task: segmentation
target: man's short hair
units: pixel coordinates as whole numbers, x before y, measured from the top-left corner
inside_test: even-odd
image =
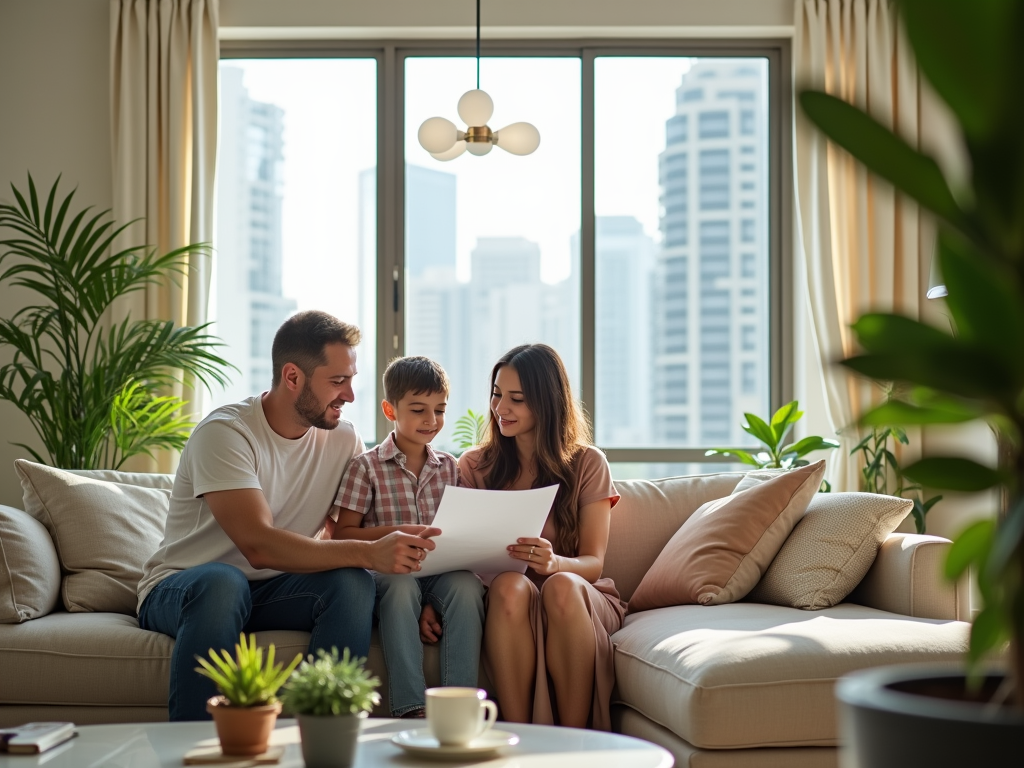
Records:
[[[294,363],[307,377],[311,376],[315,368],[327,364],[325,349],[327,344],[338,343],[351,347],[358,346],[362,334],[357,326],[344,322],[326,312],[310,310],[292,315],[280,326],[275,335],[272,347],[273,388],[280,383],[283,367],[287,363]]]
[[[399,401],[409,393],[442,393],[447,397],[450,391],[449,380],[446,373],[440,364],[426,357],[420,356],[399,357],[390,362],[383,375],[383,382],[385,399],[393,405],[397,405]]]

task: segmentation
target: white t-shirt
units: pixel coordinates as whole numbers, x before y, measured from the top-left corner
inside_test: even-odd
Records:
[[[299,439],[284,438],[269,427],[259,395],[238,403],[218,408],[196,426],[183,451],[172,490],[168,517],[161,546],[146,562],[138,589],[139,609],[151,589],[164,578],[185,569],[210,562],[222,562],[238,567],[249,580],[263,580],[279,575],[280,571],[253,568],[214,518],[202,495],[209,492],[252,488],[262,490],[273,516],[275,527],[312,537],[319,532],[336,496],[342,475],[352,457],[364,451],[363,443],[350,422],[342,420],[335,430],[310,429]]]

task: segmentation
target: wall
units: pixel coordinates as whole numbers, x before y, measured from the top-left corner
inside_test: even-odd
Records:
[[[76,203],[106,209],[112,205],[109,97],[109,0],[1,0],[0,5],[0,199],[13,203],[10,182],[24,188],[29,170],[39,186],[48,189],[58,174],[62,174],[62,188],[68,191],[77,186]],[[28,420],[9,403],[0,402],[0,504],[20,506],[21,492],[12,463],[15,458],[28,456],[24,450],[10,444],[15,441],[40,447]],[[24,300],[11,290],[0,289],[0,312],[6,317]]]

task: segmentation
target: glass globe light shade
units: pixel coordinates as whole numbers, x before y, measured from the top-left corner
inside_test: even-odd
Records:
[[[458,112],[463,121],[470,127],[478,127],[486,125],[493,113],[493,101],[487,93],[478,89],[467,91],[458,101]]]
[[[458,131],[454,123],[442,117],[432,117],[423,122],[418,131],[418,139],[421,146],[429,153],[442,153],[451,149],[458,139]]]
[[[463,154],[467,148],[467,142],[463,140],[460,140],[455,143],[451,149],[441,153],[431,153],[431,156],[435,159],[441,161],[450,161]]]
[[[483,156],[490,152],[493,146],[490,142],[475,142],[473,143],[467,143],[467,150],[472,154],[478,156]]]
[[[505,150],[515,155],[528,155],[535,151],[540,143],[540,135],[538,129],[531,124],[524,122],[516,122],[494,133],[495,144]]]

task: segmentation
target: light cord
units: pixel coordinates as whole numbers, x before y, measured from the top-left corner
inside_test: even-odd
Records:
[[[480,39],[481,35],[480,16],[480,0],[476,0],[476,42],[477,86],[478,91],[480,88]]]

